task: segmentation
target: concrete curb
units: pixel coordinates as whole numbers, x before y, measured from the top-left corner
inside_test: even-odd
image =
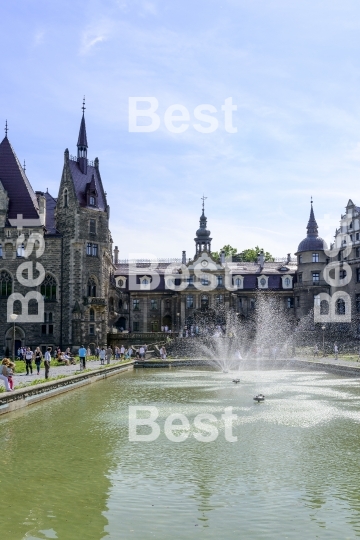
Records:
[[[125,371],[133,369],[134,361],[130,361],[125,364],[111,366],[107,368],[97,369],[86,373],[69,376],[58,380],[27,387],[6,393],[0,397],[0,415],[8,413],[28,406],[32,404],[61,394],[118,374]]]

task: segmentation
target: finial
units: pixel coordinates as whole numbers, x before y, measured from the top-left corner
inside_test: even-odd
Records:
[[[8,127],[7,121],[6,119],[5,130],[5,136],[7,139]]]
[[[83,98],[83,102],[82,109],[84,115],[85,108],[86,110],[85,103],[85,94]]]
[[[313,203],[313,199],[311,195],[311,206]]]
[[[207,198],[207,197],[204,196],[204,193],[203,196],[201,199],[203,201],[202,204],[202,208],[204,214],[204,203]]]
[[[26,171],[26,167],[25,158],[24,160],[23,169],[25,173]]]

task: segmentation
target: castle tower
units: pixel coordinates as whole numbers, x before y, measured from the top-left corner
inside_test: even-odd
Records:
[[[202,213],[200,217],[200,226],[196,233],[196,238],[194,239],[195,243],[196,252],[195,253],[195,257],[205,251],[206,252],[211,253],[211,244],[212,238],[209,237],[211,233],[207,228],[207,219],[204,212],[204,202],[206,197],[202,196]]]
[[[298,260],[297,280],[294,286],[296,316],[299,318],[307,314],[317,301],[318,295],[322,292],[329,292],[329,286],[323,278],[323,270],[327,262],[327,256],[324,251],[327,247],[326,243],[318,234],[318,226],[315,217],[313,207],[313,202],[311,199],[311,205],[310,214],[307,226],[307,236],[301,241],[295,254]]]

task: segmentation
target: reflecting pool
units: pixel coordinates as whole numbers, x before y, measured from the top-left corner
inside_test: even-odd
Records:
[[[11,540],[58,538],[62,540],[135,539],[265,539],[351,539],[360,537],[360,381],[317,372],[282,370],[240,372],[240,384],[231,383],[234,375],[199,368],[170,370],[140,369],[89,386],[0,418],[0,446],[1,450],[0,497],[1,502],[0,539]],[[156,406],[159,411],[160,436],[154,442],[129,442],[128,406]],[[184,442],[171,442],[163,432],[164,420],[172,413],[183,413],[190,421],[190,435]],[[219,436],[212,442],[200,442],[195,437],[194,416],[208,412],[215,416]],[[224,435],[224,422],[221,417],[226,407],[231,407],[237,418],[232,427],[237,442],[228,442]],[[252,399],[259,391],[266,395],[266,402],[258,404]],[[141,427],[139,433],[149,433],[149,428]]]

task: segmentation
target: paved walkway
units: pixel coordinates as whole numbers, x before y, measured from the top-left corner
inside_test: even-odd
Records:
[[[338,358],[336,361],[335,357],[330,356],[326,357],[317,357],[313,358],[312,356],[301,357],[295,356],[294,360],[306,361],[315,363],[348,366],[360,369],[360,361],[353,360],[349,360]]]
[[[41,374],[37,375],[36,367],[33,362],[33,375],[26,375],[26,373],[19,373],[14,375],[14,389],[20,384],[28,383],[36,379],[45,379],[45,369],[43,368],[40,369],[40,373]],[[54,377],[60,375],[64,375],[68,376],[80,373],[80,367],[78,363],[76,365],[51,366],[49,376]],[[97,369],[102,366],[99,360],[91,360],[86,362],[86,369]],[[112,360],[111,363],[112,364],[119,362],[119,360]]]

